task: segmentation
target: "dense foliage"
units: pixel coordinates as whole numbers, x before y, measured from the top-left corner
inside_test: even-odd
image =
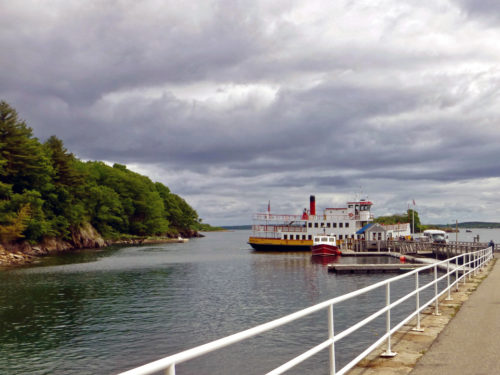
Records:
[[[158,182],[154,183],[147,177],[128,170],[124,165],[116,164],[111,167],[99,161],[81,162],[65,148],[62,141],[52,135],[43,145],[32,135],[32,129],[19,119],[15,110],[2,100],[0,104],[0,242],[6,243],[24,239],[34,243],[46,237],[70,238],[72,230],[86,223],[91,223],[106,239],[126,235],[148,236],[183,233],[202,229],[207,226],[201,222],[196,212],[179,196],[170,192],[169,188]]]
[[[373,222],[388,225],[403,223],[410,223],[410,227],[413,228],[413,220],[415,221],[414,226],[416,232],[423,230],[420,221],[419,217],[418,212],[411,209],[408,209],[406,213],[387,216],[383,216],[375,218]]]

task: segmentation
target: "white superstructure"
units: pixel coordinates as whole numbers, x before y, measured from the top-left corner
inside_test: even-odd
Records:
[[[373,216],[370,211],[373,202],[362,199],[358,201],[348,202],[346,207],[340,208],[325,208],[322,213],[316,213],[315,196],[310,196],[310,210],[304,209],[302,215],[281,215],[271,214],[269,210],[265,213],[254,214],[253,234],[249,240],[249,244],[257,250],[304,250],[312,245],[314,235],[329,233],[335,236],[340,243],[348,239],[358,239],[357,231],[373,221]]]

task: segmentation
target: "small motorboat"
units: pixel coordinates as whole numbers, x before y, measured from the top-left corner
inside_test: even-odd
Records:
[[[318,235],[313,237],[313,245],[311,246],[311,250],[312,256],[330,256],[341,255],[341,251],[338,248],[336,244],[336,237],[333,235],[327,235]]]

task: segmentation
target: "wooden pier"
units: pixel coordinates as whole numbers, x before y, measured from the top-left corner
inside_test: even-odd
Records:
[[[489,243],[471,242],[450,242],[446,244],[440,244],[422,241],[396,240],[379,241],[373,240],[349,240],[341,244],[341,250],[349,250],[355,252],[396,252],[402,255],[410,254],[419,255],[432,255],[438,258],[443,259],[453,257],[461,254],[475,251],[488,247]],[[499,250],[498,245],[495,245],[495,251]]]

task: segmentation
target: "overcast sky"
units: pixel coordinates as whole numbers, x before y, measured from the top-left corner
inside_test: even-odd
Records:
[[[218,225],[251,223],[251,213],[266,211],[269,199],[274,213],[300,213],[308,204],[310,194],[315,194],[318,208],[339,207],[358,196],[370,198],[375,216],[404,212],[414,200],[423,223],[446,223],[475,220],[500,221],[500,93],[500,1],[445,0],[345,0],[201,1],[0,0],[0,98],[12,104],[42,142],[54,134],[80,159],[121,163],[166,185],[193,205],[205,222]]]

